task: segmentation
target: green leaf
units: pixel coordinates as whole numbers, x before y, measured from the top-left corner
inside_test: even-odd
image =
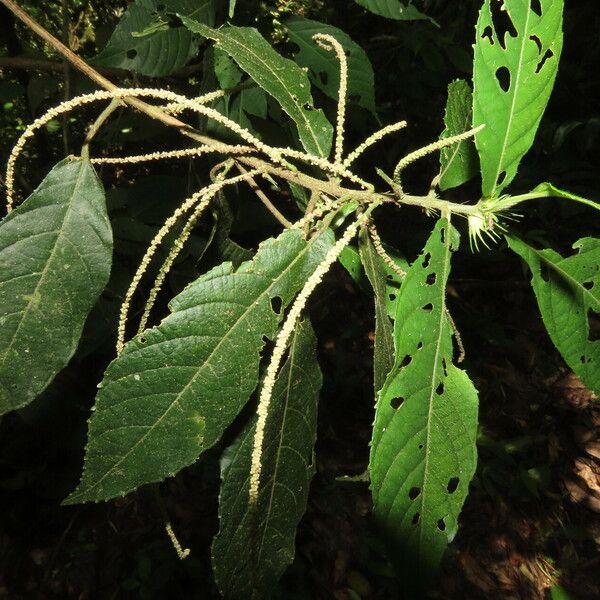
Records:
[[[355,0],[356,3],[375,14],[389,19],[400,20],[428,20],[435,23],[432,19],[420,11],[410,2],[407,4],[403,3],[398,0]]]
[[[26,201],[7,216],[0,225],[0,414],[25,405],[42,392],[60,370],[64,368],[76,350],[86,318],[109,279],[112,255],[112,234],[107,214],[103,188],[88,160],[75,160],[59,163]]]
[[[600,203],[587,199],[567,191],[558,188],[549,182],[545,182],[538,185],[532,192],[532,194],[537,194],[541,197],[557,197],[572,200],[586,205],[596,209],[596,210],[600,210]]]
[[[170,27],[168,20],[168,13],[180,13],[213,26],[215,13],[213,0],[135,0],[127,9],[117,25],[106,46],[91,62],[96,65],[127,69],[139,74],[154,77],[165,76],[184,66],[198,52],[198,44],[193,35],[185,27]]]
[[[305,72],[292,61],[278,54],[255,28],[228,26],[215,30],[182,15],[182,21],[191,31],[214,40],[219,48],[228,53],[236,62],[257,84],[278,101],[282,108],[296,124],[300,139],[307,152],[320,156],[327,157],[331,149],[333,134],[333,128],[325,116],[322,110],[314,108],[308,78]]]
[[[440,155],[440,164],[439,187],[442,191],[457,187],[468,181],[478,173],[478,159],[473,139],[468,139],[456,144],[442,149]],[[468,83],[463,80],[456,80],[449,84],[444,121],[446,127],[441,136],[442,139],[463,133],[471,128],[472,116],[472,92]]]
[[[584,384],[600,395],[600,340],[592,328],[591,316],[600,317],[600,238],[582,238],[573,245],[578,252],[565,258],[551,249],[537,250],[519,239],[508,237],[509,246],[527,262],[532,273],[532,284],[544,323],[553,342],[571,369],[580,377]]]
[[[314,472],[312,453],[316,435],[318,397],[322,379],[316,358],[314,334],[308,320],[298,326],[290,345],[289,356],[276,381],[265,429],[265,445],[262,455],[262,482],[255,510],[250,511],[248,506],[250,465],[256,422],[254,417],[222,459],[223,482],[221,489],[219,510],[220,530],[213,543],[212,559],[216,582],[224,597],[242,600],[264,598],[272,590],[285,569],[293,560],[296,528],[305,510],[310,482]]]
[[[520,161],[531,145],[554,84],[562,47],[562,22],[563,0],[540,0],[541,16],[537,14],[527,0],[485,0],[477,22],[474,62],[473,126],[486,125],[476,136],[476,145],[480,157],[483,196],[496,197],[515,177]]]
[[[199,278],[170,302],[171,313],[157,327],[147,330],[129,342],[121,354],[107,369],[90,423],[83,478],[77,490],[67,499],[67,503],[104,500],[130,491],[142,484],[161,480],[195,461],[202,452],[216,443],[247,401],[257,384],[260,355],[266,338],[273,339],[283,316],[283,310],[323,258],[333,242],[329,231],[306,243],[301,232],[288,230],[277,238],[263,243],[253,261],[243,263],[235,273],[230,263],[224,263]]]
[[[394,364],[394,351],[393,326],[387,312],[386,300],[388,296],[386,287],[387,281],[386,269],[382,259],[378,256],[367,231],[362,229],[359,240],[359,252],[365,272],[372,286],[374,294],[375,310],[374,372],[374,389],[376,398],[382,388],[386,379]]]
[[[452,252],[458,248],[458,233],[442,218],[437,224],[422,253],[410,268],[399,292],[394,329],[395,361],[377,402],[370,462],[370,468],[375,518],[392,549],[391,556],[398,563],[408,585],[423,586],[437,567],[445,548],[457,532],[457,520],[476,466],[477,394],[466,373],[452,364],[452,332],[446,312],[445,293]]]
[[[345,50],[348,62],[348,97],[350,101],[356,103],[376,116],[375,99],[374,92],[375,88],[374,73],[369,59],[365,51],[340,29],[327,24],[299,17],[293,17],[284,22],[287,28],[290,41],[297,45],[300,51],[295,54],[295,60],[300,66],[308,68],[308,72],[311,82],[331,98],[337,99],[340,81],[340,73],[339,62],[333,52],[323,49],[313,41],[312,36],[319,33],[333,36],[342,46]]]

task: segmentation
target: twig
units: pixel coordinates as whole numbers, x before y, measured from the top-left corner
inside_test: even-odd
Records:
[[[270,213],[274,216],[276,220],[286,228],[290,228],[292,224],[274,205],[261,189],[254,178],[251,176],[247,178],[247,182],[260,200]],[[238,162],[236,162],[236,166],[242,174],[248,174],[248,171]]]

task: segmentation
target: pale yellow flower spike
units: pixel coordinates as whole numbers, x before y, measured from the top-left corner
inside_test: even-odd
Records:
[[[347,91],[348,79],[348,66],[346,54],[344,48],[333,36],[326,34],[315,34],[312,39],[322,48],[328,51],[334,51],[340,64],[340,80],[338,96],[337,119],[336,130],[335,156],[334,160],[336,164],[341,165],[342,161],[345,121]]]
[[[401,121],[389,125],[371,135],[361,144],[346,158],[342,164],[343,168],[348,168],[362,153],[385,136],[395,132],[404,128],[408,125],[406,121]]]
[[[393,180],[400,185],[400,179],[402,171],[409,165],[415,161],[431,153],[474,136],[486,126],[483,124],[475,128],[460,134],[439,140],[415,151],[407,155],[398,162],[393,174]]]
[[[141,155],[133,155],[121,157],[111,157],[91,158],[92,164],[133,164],[142,162],[153,161],[168,159],[175,159],[189,157],[195,157],[210,153],[235,154],[251,154],[257,150],[249,146],[219,144],[215,144],[210,146],[200,146],[182,149],[166,151],[159,151]]]
[[[398,266],[385,250],[377,230],[373,222],[368,224],[368,230],[376,253],[380,256],[385,264],[397,275],[401,278],[406,277],[406,272]]]
[[[227,180],[220,179],[210,186],[205,189],[205,193],[176,240],[175,241],[167,257],[161,267],[148,297],[138,328],[138,334],[142,332],[146,327],[150,313],[165,280],[175,260],[182,250],[198,219],[214,197],[218,193],[226,186],[232,185],[248,179],[255,175],[260,174],[260,170],[254,170],[239,176],[233,177]]]
[[[363,224],[368,221],[370,212],[368,211],[359,216],[346,230],[342,236],[328,252],[323,260],[309,278],[295,300],[277,337],[274,349],[265,376],[259,399],[257,411],[257,422],[254,437],[251,461],[249,491],[249,507],[254,507],[257,502],[262,467],[261,460],[266,422],[270,403],[277,374],[290,337],[294,330],[301,313],[308,299],[343,250],[349,243]]]

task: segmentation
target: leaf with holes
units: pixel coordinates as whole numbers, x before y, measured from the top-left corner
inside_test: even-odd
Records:
[[[553,342],[571,369],[580,377],[584,384],[596,393],[600,394],[600,239],[594,238],[582,238],[572,246],[578,251],[574,254],[565,258],[551,249],[537,250],[517,238],[507,237],[510,247],[526,261],[532,273],[532,284],[544,323]]]
[[[130,4],[115,29],[106,46],[91,62],[95,65],[127,69],[139,74],[154,77],[165,76],[184,66],[198,52],[198,44],[189,30],[183,27],[172,27],[169,22],[170,13],[180,13],[213,26],[215,14],[214,0],[137,0]]]
[[[422,253],[411,266],[400,289],[394,326],[395,360],[377,402],[370,461],[370,468],[375,517],[392,550],[391,556],[398,563],[408,585],[420,586],[426,583],[437,566],[446,547],[457,532],[457,520],[476,466],[477,393],[466,373],[452,364],[452,331],[445,306],[445,292],[452,254],[458,247],[458,233],[442,218],[437,224]]]
[[[341,44],[345,51],[348,63],[348,99],[376,115],[375,100],[374,92],[375,88],[374,73],[369,59],[365,51],[344,32],[333,26],[300,17],[292,17],[285,22],[290,41],[298,46],[299,50],[294,57],[295,61],[302,67],[307,68],[311,82],[331,98],[337,99],[340,81],[340,68],[335,53],[322,48],[315,43],[312,38],[314,34],[327,34],[332,36]]]
[[[26,201],[7,216],[0,225],[0,414],[26,405],[38,395],[66,365],[75,352],[87,317],[109,279],[112,256],[112,233],[106,210],[104,191],[89,161],[75,160],[59,163]]]
[[[285,308],[331,247],[333,236],[329,231],[306,243],[298,230],[288,230],[278,237],[262,244],[253,261],[245,262],[234,272],[231,263],[224,263],[196,280],[170,302],[171,313],[157,327],[147,330],[129,342],[121,354],[109,365],[99,391],[90,423],[83,478],[77,490],[67,499],[67,503],[104,500],[126,493],[145,483],[162,480],[195,461],[202,452],[214,445],[242,408],[256,387],[261,351],[267,338],[274,339]]]
[[[473,139],[466,139],[457,144],[442,149],[440,155],[439,189],[443,191],[457,187],[468,181],[478,173],[478,158]],[[471,128],[472,116],[472,92],[468,83],[463,80],[456,80],[449,84],[447,101],[444,122],[446,127],[441,136],[442,139],[463,133]]]
[[[218,47],[228,53],[235,61],[259,86],[276,99],[283,109],[292,119],[296,125],[300,139],[307,152],[324,157],[330,154],[333,136],[333,129],[322,110],[314,108],[308,77],[304,71],[294,62],[279,55],[255,28],[227,26],[217,30],[182,16],[183,23],[192,31],[215,41]]]
[[[554,84],[562,47],[562,22],[563,0],[485,0],[477,21],[474,60],[473,126],[486,125],[475,137],[481,164],[483,197],[496,197],[515,177],[520,161],[531,145]]]
[[[395,0],[354,0],[357,4],[365,8],[375,14],[389,19],[400,20],[428,20],[435,24],[435,21],[420,11],[410,1],[408,4]]]
[[[386,288],[387,278],[386,267],[375,249],[367,231],[363,229],[359,239],[359,248],[360,256],[364,269],[373,289],[375,306],[375,318],[374,363],[374,388],[376,396],[382,388],[386,378],[391,370],[394,363],[394,346],[392,321],[388,315],[387,302],[388,293]]]
[[[296,528],[306,508],[309,487],[314,471],[312,452],[316,435],[318,397],[322,379],[316,358],[316,340],[309,321],[299,324],[290,343],[289,357],[280,372],[276,381],[265,429],[265,445],[261,456],[262,470],[261,484],[256,509],[249,511],[249,477],[256,418],[252,420],[222,458],[222,483],[219,507],[220,530],[213,543],[212,560],[216,582],[224,597],[234,599],[264,598],[273,588],[285,569],[293,560]]]

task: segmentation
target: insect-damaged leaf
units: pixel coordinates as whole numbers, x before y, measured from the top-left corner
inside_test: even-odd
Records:
[[[290,41],[298,46],[299,50],[295,55],[295,61],[301,66],[309,69],[308,73],[312,83],[333,99],[337,99],[340,81],[340,67],[336,54],[317,45],[312,38],[316,34],[327,34],[333,36],[342,46],[346,53],[348,64],[348,97],[350,101],[355,103],[376,115],[375,100],[374,92],[375,88],[374,73],[369,59],[364,50],[345,33],[339,29],[327,24],[299,17],[292,17],[285,22]]]
[[[486,125],[476,136],[476,145],[480,157],[483,196],[496,197],[515,177],[521,159],[533,143],[534,137],[554,84],[562,46],[562,22],[563,0],[485,0],[477,22],[474,61],[473,126]]]
[[[184,27],[171,27],[169,13],[182,13],[210,25],[214,23],[214,0],[137,0],[130,4],[115,29],[106,46],[93,60],[93,64],[127,69],[139,74],[154,77],[167,75],[184,66],[198,51],[198,44],[191,33]]]
[[[276,239],[262,243],[253,261],[244,262],[235,273],[230,263],[224,263],[199,278],[170,302],[171,313],[157,327],[147,330],[129,342],[121,354],[107,368],[90,422],[83,478],[77,490],[67,499],[67,503],[103,500],[128,492],[145,483],[161,480],[195,461],[202,452],[216,443],[224,430],[238,414],[257,385],[260,356],[265,336],[272,339],[282,318],[282,312],[322,259],[332,243],[332,233],[327,231],[307,244],[298,230],[288,230]]]
[[[265,429],[265,442],[261,458],[262,468],[261,484],[256,508],[249,510],[249,476],[256,421],[254,417],[222,459],[223,484],[221,488],[219,509],[220,529],[213,543],[212,560],[217,584],[224,597],[234,599],[264,598],[271,591],[285,569],[293,560],[296,528],[305,510],[310,482],[313,475],[312,452],[316,434],[318,396],[321,385],[321,374],[316,360],[315,337],[309,322],[304,320],[297,328],[290,344],[289,358],[282,368],[276,381]]]
[[[437,224],[422,253],[412,265],[400,289],[394,326],[395,363],[385,382],[377,403],[370,462],[370,468],[375,517],[392,550],[391,556],[403,572],[407,583],[416,587],[425,583],[436,568],[446,547],[457,531],[457,519],[476,465],[477,394],[466,373],[452,364],[452,332],[445,306],[445,292],[452,252],[458,247],[458,234],[443,218]]]
[[[76,350],[86,318],[108,281],[112,257],[112,233],[106,210],[104,191],[89,161],[77,160],[58,164],[24,203],[9,214],[0,225],[0,414],[25,405],[35,398],[67,363]]]
[[[551,249],[537,250],[519,239],[508,237],[510,248],[520,255],[528,264],[532,273],[532,284],[544,323],[553,342],[569,366],[595,394],[600,394],[600,336],[597,331],[600,314],[600,240],[596,238],[584,238],[573,244],[578,252],[565,258]]]
[[[439,186],[442,191],[460,186],[476,175],[478,167],[478,158],[473,140],[469,138],[456,144],[442,149],[440,155],[440,165]],[[442,139],[463,133],[470,129],[472,118],[472,93],[468,83],[463,80],[456,80],[449,84],[444,121],[446,127],[441,136]]]
[[[320,156],[327,157],[330,153],[333,136],[333,129],[322,110],[314,108],[308,76],[296,63],[279,55],[255,28],[228,26],[218,29],[213,29],[186,17],[182,16],[183,23],[192,31],[215,41],[219,47],[231,56],[239,66],[243,70],[262,88],[277,100],[281,107],[295,122],[300,139],[307,152]]]

